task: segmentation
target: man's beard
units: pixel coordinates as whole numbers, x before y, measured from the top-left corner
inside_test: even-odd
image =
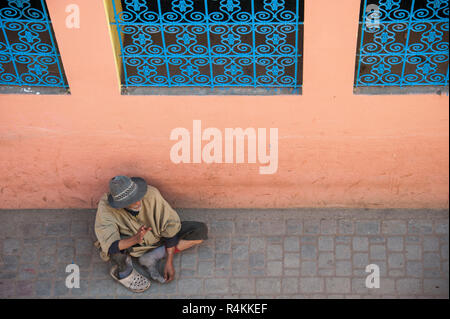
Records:
[[[142,207],[142,203],[141,205],[132,207],[128,207],[128,209],[132,210],[134,212],[139,212]]]

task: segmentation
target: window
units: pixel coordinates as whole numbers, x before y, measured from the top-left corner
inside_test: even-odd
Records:
[[[187,92],[191,94],[218,94],[226,88],[231,94],[263,92],[277,88],[280,92],[293,93],[300,93],[302,80],[303,20],[303,1],[263,0],[176,0],[172,1],[162,0],[111,0],[114,13],[114,20],[112,24],[116,29],[120,50],[122,93],[127,94],[148,94],[164,92]]]
[[[2,0],[0,4],[0,93],[42,93],[55,94],[68,93],[68,86],[62,65],[45,1],[41,0]]]
[[[360,17],[360,21],[355,78],[355,88],[363,89],[359,92],[375,92],[381,87],[385,88],[379,92],[430,92],[437,90],[448,89],[449,75],[449,0],[362,0]]]

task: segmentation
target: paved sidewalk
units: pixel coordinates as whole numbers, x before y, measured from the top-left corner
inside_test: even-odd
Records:
[[[134,294],[112,280],[109,275],[109,264],[102,261],[93,245],[95,210],[0,210],[0,298],[232,298],[448,298],[449,240],[448,210],[380,210],[346,209],[244,210],[176,209],[182,220],[197,220],[206,222],[209,227],[209,239],[201,245],[175,256],[176,279],[172,283],[162,285],[154,282],[149,290],[141,294]],[[68,289],[65,285],[66,266],[73,262],[81,268],[81,288]],[[376,263],[380,269],[381,287],[370,289],[365,286],[366,277],[365,266]]]

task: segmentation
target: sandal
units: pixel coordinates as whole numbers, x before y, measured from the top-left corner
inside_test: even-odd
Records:
[[[118,279],[115,275],[118,266],[114,265],[111,269],[110,271],[110,275],[117,281],[130,290],[137,293],[142,292],[150,288],[151,282],[146,278],[139,273],[134,269],[132,270],[131,274],[126,277],[122,279]]]

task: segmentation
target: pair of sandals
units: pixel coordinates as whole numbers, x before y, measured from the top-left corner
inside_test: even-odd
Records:
[[[121,284],[128,289],[136,293],[140,293],[145,291],[150,288],[151,284],[150,280],[148,279],[133,268],[132,272],[127,277],[120,279],[115,275],[118,273],[118,266],[114,265],[110,270],[110,274],[113,279]],[[94,244],[95,247],[100,250],[100,255],[101,259],[105,261],[109,261],[109,256],[101,250],[100,245],[97,240]]]

